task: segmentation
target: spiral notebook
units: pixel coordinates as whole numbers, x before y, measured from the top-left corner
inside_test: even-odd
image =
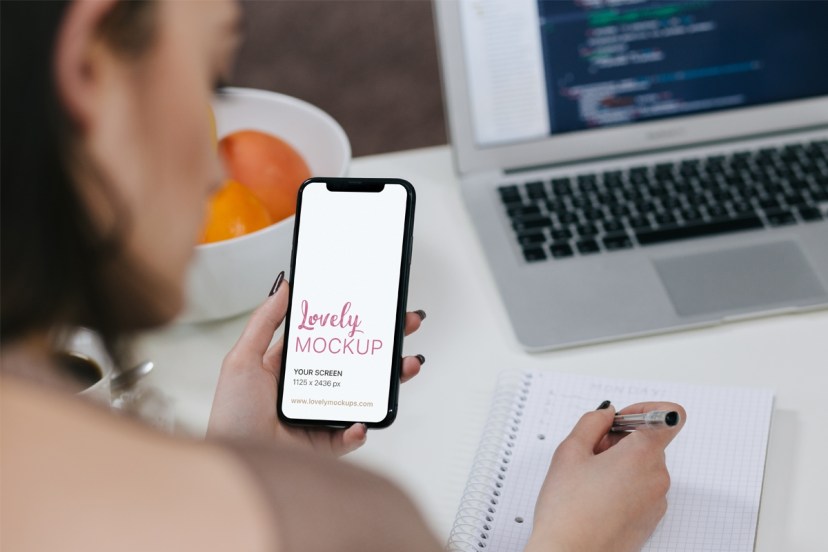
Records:
[[[534,505],[554,450],[584,412],[592,409],[609,397],[617,407],[641,401],[668,400],[682,404],[688,413],[685,427],[667,449],[667,463],[671,478],[668,511],[643,549],[655,551],[753,551],[773,404],[773,393],[768,390],[732,388],[588,377],[539,371],[503,373],[447,545],[450,551],[522,551],[531,533]]]

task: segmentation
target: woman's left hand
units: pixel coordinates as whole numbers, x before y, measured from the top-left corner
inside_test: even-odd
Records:
[[[283,346],[282,338],[271,346],[272,336],[285,318],[288,300],[288,282],[284,281],[276,293],[254,312],[238,341],[223,361],[211,412],[207,433],[208,437],[236,437],[262,439],[309,447],[322,452],[343,455],[360,447],[366,441],[366,427],[359,422],[346,429],[288,427],[280,421],[277,414],[277,394]],[[401,381],[406,382],[418,374],[424,358],[419,355],[403,358]],[[409,335],[419,328],[424,315],[409,311],[405,320],[405,335]]]

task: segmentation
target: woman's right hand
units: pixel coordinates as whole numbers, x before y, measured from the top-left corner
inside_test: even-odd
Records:
[[[609,434],[615,412],[613,406],[585,414],[555,452],[536,504],[533,533],[526,551],[638,551],[651,534],[666,511],[667,506],[666,495],[670,482],[665,462],[665,449],[684,424],[686,417],[684,409],[675,403],[650,402],[635,404],[623,409],[620,415],[655,410],[677,410],[682,419],[676,427],[638,430],[627,434]]]

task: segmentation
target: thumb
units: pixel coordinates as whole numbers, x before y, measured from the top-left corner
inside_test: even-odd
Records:
[[[264,356],[272,340],[274,334],[285,318],[288,301],[288,282],[284,279],[275,293],[271,296],[253,313],[236,344],[234,349],[255,355],[260,358]]]
[[[599,444],[611,429],[615,413],[615,407],[609,404],[607,407],[586,413],[579,420],[570,433],[566,440],[572,444],[574,449],[586,454],[594,454]]]

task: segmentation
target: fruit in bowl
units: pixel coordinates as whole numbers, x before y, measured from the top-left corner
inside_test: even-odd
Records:
[[[241,130],[229,134],[217,142],[219,155],[231,179],[215,194],[210,203],[201,243],[210,243],[241,236],[287,218],[295,213],[296,198],[300,184],[311,176],[310,170],[302,155],[287,142],[266,132],[255,130]]]
[[[261,200],[274,221],[282,220],[295,213],[295,202],[300,185],[311,176],[310,170],[302,155],[288,143],[276,136],[256,130],[242,130],[230,134],[219,141],[219,153],[229,174],[246,186]]]
[[[230,179],[211,201],[204,238],[214,229],[213,240],[198,245],[188,274],[186,308],[178,321],[188,323],[222,319],[250,311],[264,300],[278,272],[289,268],[293,231],[293,216],[298,188],[309,175],[345,176],[351,156],[350,144],[341,126],[325,112],[301,100],[273,92],[240,88],[229,88],[213,104],[220,149],[223,153]],[[307,174],[302,173],[297,157],[304,163]]]

